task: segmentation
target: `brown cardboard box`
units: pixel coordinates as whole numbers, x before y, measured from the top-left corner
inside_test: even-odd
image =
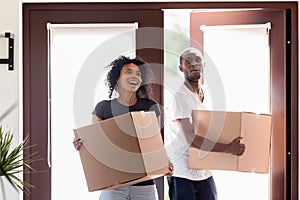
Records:
[[[168,166],[168,162],[156,116],[154,112],[132,112],[105,120],[83,127],[74,130],[75,137],[79,137],[83,140],[83,144],[79,151],[85,176],[89,191],[117,188],[156,178],[164,175],[169,172]]]
[[[270,139],[272,122],[271,119],[271,115],[263,114],[258,114],[246,112],[227,112],[217,111],[193,110],[192,115],[194,126],[195,134],[205,137],[213,141],[217,141],[223,143],[230,143],[235,138],[239,136],[244,138],[240,141],[246,145],[246,150],[242,156],[235,156],[230,154],[213,152],[201,151],[198,149],[191,147],[189,150],[189,168],[206,169],[227,170],[249,172],[264,173],[268,173],[269,167]]]

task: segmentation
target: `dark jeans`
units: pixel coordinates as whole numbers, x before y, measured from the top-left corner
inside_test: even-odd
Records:
[[[183,178],[175,177],[170,177],[168,178],[169,190],[169,194],[170,200],[217,200],[217,193],[216,188],[213,177],[211,177],[207,179],[199,181],[195,181]]]

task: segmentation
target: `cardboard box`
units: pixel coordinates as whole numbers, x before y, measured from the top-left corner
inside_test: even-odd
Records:
[[[235,138],[239,136],[244,138],[240,141],[246,145],[246,150],[242,156],[236,156],[226,153],[208,152],[191,147],[189,150],[189,167],[199,169],[208,169],[225,170],[249,172],[264,173],[268,173],[269,167],[269,161],[271,133],[272,120],[271,115],[263,114],[258,114],[246,112],[227,112],[217,111],[193,110],[192,115],[194,126],[195,134],[202,136],[211,140],[223,143],[230,143]]]
[[[105,120],[83,127],[74,130],[75,137],[79,137],[83,140],[83,144],[79,151],[82,164],[89,192],[90,191],[118,188],[163,176],[169,172],[168,159],[164,147],[157,118],[154,112],[132,112]]]

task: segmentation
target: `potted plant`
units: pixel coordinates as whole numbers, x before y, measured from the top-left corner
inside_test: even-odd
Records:
[[[2,193],[2,197],[0,199],[6,199],[3,181],[5,177],[11,185],[17,190],[20,190],[27,194],[30,194],[30,189],[34,187],[33,185],[24,181],[18,177],[18,174],[24,172],[25,168],[35,171],[31,166],[31,163],[41,159],[37,156],[37,152],[32,153],[27,156],[25,156],[23,152],[27,149],[31,148],[34,146],[29,144],[29,137],[27,136],[21,143],[14,147],[12,146],[13,142],[13,134],[9,131],[5,131],[0,124],[0,193]],[[0,120],[3,119],[3,114],[0,118]]]

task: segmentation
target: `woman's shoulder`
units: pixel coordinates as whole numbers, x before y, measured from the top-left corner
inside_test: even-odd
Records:
[[[116,101],[114,99],[112,100],[103,100],[97,103],[96,106],[97,107],[101,107],[109,105],[114,101]]]

